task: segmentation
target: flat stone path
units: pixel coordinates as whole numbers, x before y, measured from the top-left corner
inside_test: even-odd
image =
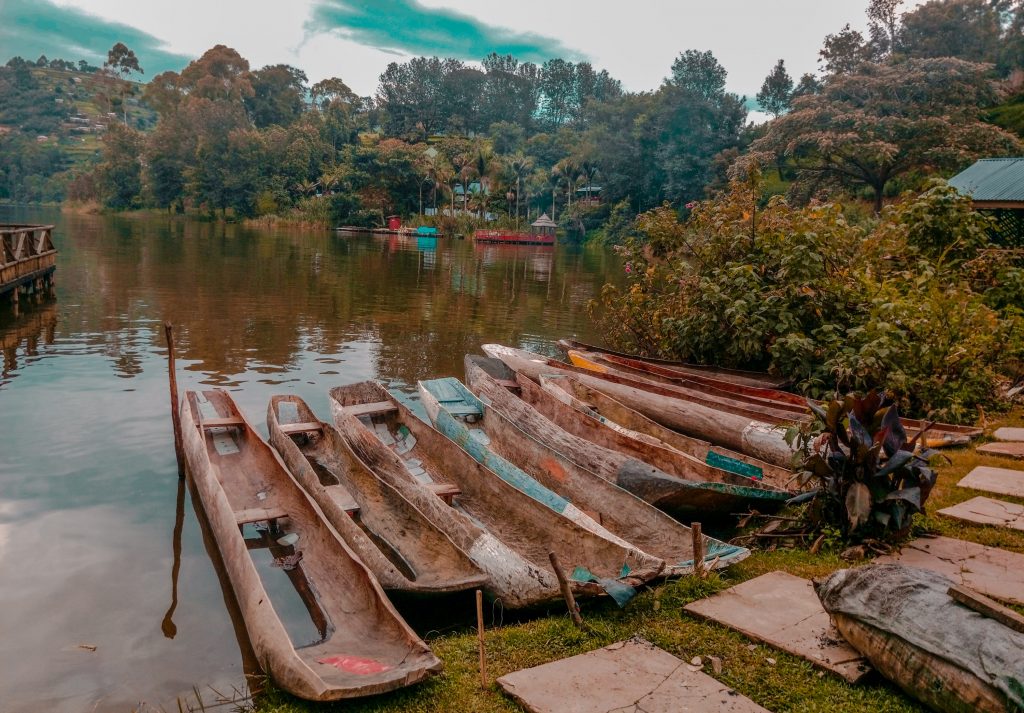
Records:
[[[749,637],[810,661],[813,665],[836,674],[851,683],[856,683],[870,672],[870,667],[859,653],[847,644],[823,608],[810,581],[781,571],[774,571],[747,581],[706,598],[686,605],[684,611],[704,619],[711,620],[738,631]]]
[[[875,559],[876,563],[892,562],[939,572],[956,582],[992,598],[1024,606],[1024,555],[953,538],[936,537],[916,539],[903,546],[900,552]]]
[[[769,713],[765,709],[703,672],[645,640],[634,638],[583,654],[504,675],[497,680],[498,685],[531,713],[702,713],[706,711],[722,711],[730,713]]]
[[[969,474],[959,481],[958,486],[992,493],[1017,497],[1024,497],[1024,471],[1020,470],[983,466],[977,466]]]
[[[997,440],[1006,441],[1024,441],[1024,428],[1020,427],[1001,427],[994,432],[993,435]]]
[[[940,515],[975,524],[997,526],[1024,531],[1024,506],[996,499],[978,496],[969,500],[938,511]]]

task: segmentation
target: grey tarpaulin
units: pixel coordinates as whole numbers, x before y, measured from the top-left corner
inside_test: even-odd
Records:
[[[840,570],[814,585],[826,611],[833,615],[842,614],[884,632],[968,672],[1005,695],[1010,710],[1024,709],[1024,635],[959,604],[947,594],[954,582],[935,572],[894,564],[882,564],[854,569]],[[862,651],[869,659],[872,652]]]

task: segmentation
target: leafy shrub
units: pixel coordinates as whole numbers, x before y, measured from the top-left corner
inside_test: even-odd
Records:
[[[763,202],[758,170],[732,182],[729,192],[716,199],[689,205],[690,215],[684,224],[667,205],[644,214],[637,219],[637,234],[619,247],[628,277],[624,290],[607,284],[591,309],[606,329],[607,339],[627,350],[643,354],[743,368],[766,369],[792,379],[805,394],[819,398],[885,383],[908,410],[947,420],[972,419],[978,406],[989,408],[1000,404],[1000,385],[1021,373],[1024,339],[1020,308],[1024,284],[1012,253],[987,246],[987,219],[970,210],[970,202],[943,184],[888,207],[879,219],[854,225],[840,204],[814,204],[795,209],[780,195]]]
[[[922,512],[937,477],[927,463],[932,451],[915,452],[920,432],[910,442],[900,421],[897,404],[873,390],[863,398],[850,394],[842,400],[835,399],[821,406],[810,404],[817,420],[810,428],[799,435],[800,444],[806,455],[799,476],[801,486],[816,480],[817,486],[811,493],[811,503],[805,514],[817,531],[836,527],[845,538],[874,536],[884,539],[899,538],[909,531],[913,514]]]

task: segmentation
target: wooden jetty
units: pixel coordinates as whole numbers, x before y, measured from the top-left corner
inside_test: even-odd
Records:
[[[53,225],[0,225],[0,297],[8,299],[17,314],[22,296],[32,296],[37,299],[44,294],[51,293],[53,286],[53,276],[56,266],[56,250],[52,241]]]

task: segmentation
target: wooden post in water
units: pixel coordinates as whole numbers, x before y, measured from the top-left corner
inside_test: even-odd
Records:
[[[704,563],[704,546],[701,523],[695,522],[691,523],[692,541],[692,546],[694,562],[694,575],[698,578],[702,578],[705,576]]]
[[[172,324],[168,321],[164,323],[165,333],[168,351],[168,366],[170,397],[175,448],[179,477],[184,477],[183,445],[180,419],[178,393],[176,382],[175,349]]]
[[[485,689],[487,686],[487,676],[485,650],[483,607],[483,595],[482,590],[476,589],[476,607],[478,632],[479,662],[481,681],[481,688]]]
[[[567,605],[573,623],[579,628],[583,629],[583,622],[567,579],[559,563],[556,553],[552,550],[549,554],[549,560],[554,570],[564,599]]]

